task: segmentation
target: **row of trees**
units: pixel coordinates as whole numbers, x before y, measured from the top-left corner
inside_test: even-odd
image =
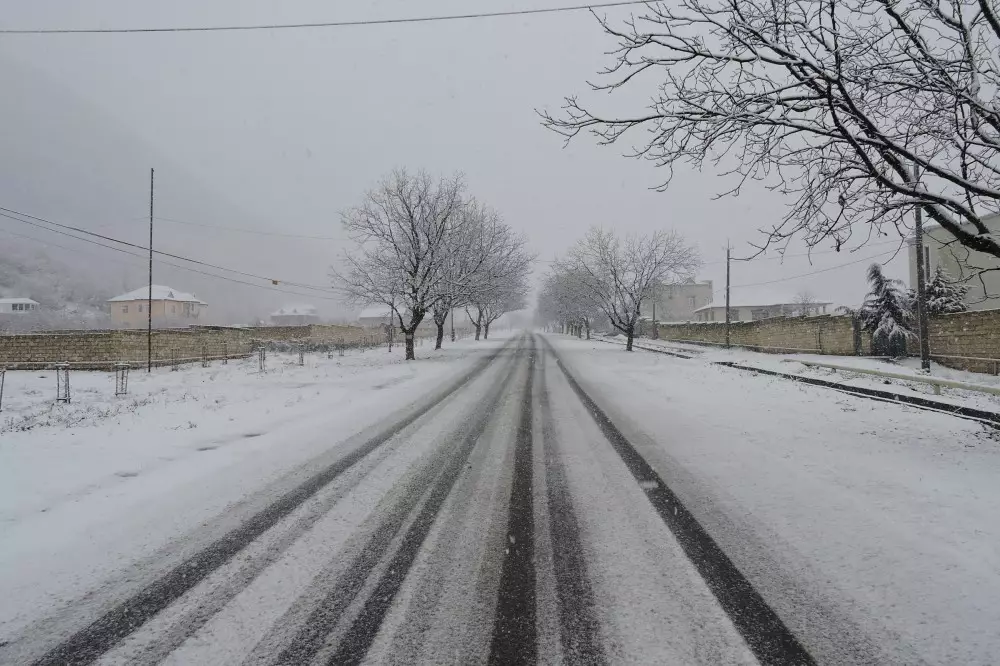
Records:
[[[867,273],[870,290],[861,307],[855,310],[848,308],[842,309],[860,319],[862,329],[872,333],[874,353],[894,356],[906,354],[906,341],[914,336],[916,317],[916,293],[904,288],[902,281],[887,277],[879,264],[871,264]],[[968,308],[963,299],[969,287],[954,281],[939,265],[926,287],[926,305],[928,314],[935,315],[962,312]]]
[[[569,96],[561,113],[542,112],[545,125],[569,138],[589,131],[604,145],[635,138],[634,155],[665,169],[665,188],[677,166],[716,164],[738,178],[728,193],[738,194],[745,180],[760,180],[786,195],[790,204],[786,218],[766,230],[767,242],[781,242],[797,233],[810,247],[826,242],[838,249],[848,241],[908,232],[910,212],[917,206],[966,248],[1000,258],[1000,237],[992,233],[985,218],[1000,211],[1000,11],[992,0],[677,0],[646,3],[637,14],[620,22],[597,18],[618,46],[607,51],[612,59],[594,88],[612,93],[626,90],[620,102],[604,108]]]
[[[655,288],[664,282],[679,281],[692,277],[700,265],[697,251],[674,231],[661,231],[646,235],[631,235],[621,238],[610,230],[594,227],[571,247],[566,256],[555,261],[543,282],[538,301],[538,315],[543,322],[559,322],[589,336],[595,322],[601,318],[626,336],[626,350],[631,351],[639,320],[642,302],[651,296]]]
[[[461,175],[436,180],[423,171],[412,174],[404,170],[395,170],[366,194],[362,203],[343,213],[343,227],[356,245],[343,256],[343,268],[332,270],[335,281],[351,301],[361,304],[385,304],[391,312],[405,338],[406,360],[414,359],[414,339],[418,326],[430,315],[437,328],[436,349],[442,346],[447,315],[455,309],[464,309],[476,331],[476,339],[488,335],[490,325],[505,313],[525,307],[532,257],[527,250],[525,238],[504,223],[497,212],[466,194]]]

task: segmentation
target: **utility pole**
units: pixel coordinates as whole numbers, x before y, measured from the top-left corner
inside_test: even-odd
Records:
[[[725,344],[726,348],[730,348],[730,342],[731,338],[730,333],[731,324],[730,307],[730,275],[731,253],[731,247],[727,238],[726,257],[726,280],[725,303]]]
[[[153,232],[154,210],[154,169],[150,168],[150,196],[149,239],[148,287],[147,304],[147,372],[150,373],[152,365],[152,339],[151,335],[152,327],[152,312],[151,308],[152,302],[153,256]]]
[[[915,241],[917,280],[917,311],[919,346],[922,370],[930,372],[929,332],[929,322],[926,301],[926,273],[923,238],[922,217],[922,206],[918,204],[915,208]],[[919,174],[918,167],[913,165],[913,175],[914,189],[919,181]]]

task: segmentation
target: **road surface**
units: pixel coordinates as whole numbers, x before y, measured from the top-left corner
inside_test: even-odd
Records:
[[[378,425],[354,436],[332,432],[330,451],[264,489],[254,501],[233,509],[239,520],[207,524],[185,547],[135,569],[52,612],[0,646],[2,663],[69,664],[477,664],[622,664],[989,663],[998,611],[978,604],[996,592],[997,527],[981,514],[966,519],[987,521],[967,533],[961,520],[929,556],[897,535],[879,534],[859,516],[884,510],[887,523],[901,519],[892,502],[865,506],[871,487],[857,492],[857,526],[823,487],[804,488],[803,470],[842,493],[844,480],[834,463],[788,462],[759,441],[719,430],[712,447],[691,446],[700,419],[679,410],[675,399],[621,401],[637,385],[608,377],[581,360],[593,351],[580,343],[526,334],[490,351],[434,391],[386,413]],[[829,560],[849,557],[856,549],[912,575],[938,570],[957,591],[950,597],[926,580],[869,580],[881,568],[871,561],[838,568]],[[734,373],[700,377],[679,359],[657,359],[693,388],[702,381],[780,389]],[[732,487],[720,469],[737,460],[747,487]],[[776,514],[773,506],[804,505],[819,498],[826,508]],[[836,558],[815,555],[787,534],[795,533]],[[900,413],[938,427],[947,416]],[[871,477],[897,473],[881,459]],[[980,509],[987,515],[996,507],[995,492]],[[840,403],[818,408],[843,414]],[[663,429],[642,429],[664,417]],[[914,462],[897,451],[895,462]],[[943,529],[930,519],[931,535]],[[713,427],[701,420],[702,436]]]

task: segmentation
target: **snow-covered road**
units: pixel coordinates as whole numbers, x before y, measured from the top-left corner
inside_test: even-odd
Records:
[[[990,433],[969,422],[679,359],[556,336],[528,335],[479,345],[466,342],[413,375],[405,365],[353,373],[350,401],[332,377],[309,405],[294,404],[295,420],[277,410],[252,446],[198,475],[194,455],[108,487],[94,464],[66,495],[48,487],[0,513],[0,662],[52,664],[562,663],[609,664],[993,663],[1000,649],[999,569],[1000,456]],[[36,469],[31,452],[5,453],[5,476]],[[322,398],[326,391],[344,402],[339,408]]]

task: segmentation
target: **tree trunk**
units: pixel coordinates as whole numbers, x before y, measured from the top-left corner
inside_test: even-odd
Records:
[[[591,339],[591,332],[590,328],[589,321],[585,323],[586,331],[586,339],[589,340]]]
[[[405,332],[405,360],[415,360],[414,349],[414,334],[411,330],[410,332]]]
[[[583,330],[582,325],[577,324],[576,329],[577,337],[582,339],[583,335]]]
[[[484,324],[483,331],[483,338],[484,340],[488,339],[489,330],[490,326],[490,323],[486,322],[488,323]]]
[[[435,350],[442,348],[442,344],[444,335],[444,322],[439,323],[435,322],[437,325],[437,334],[436,339]]]
[[[477,324],[474,324],[475,330],[475,339],[476,341],[480,340],[481,334],[481,325]]]
[[[629,327],[627,331],[627,338],[626,351],[632,353],[633,349],[634,327]]]

